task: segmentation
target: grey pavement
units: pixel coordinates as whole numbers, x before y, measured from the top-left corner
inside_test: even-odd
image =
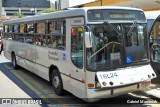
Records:
[[[32,98],[26,93],[11,80],[1,71],[1,68],[0,70],[0,100],[1,100],[0,102],[4,103],[2,101],[2,100],[7,99],[14,98],[12,99],[19,98]],[[30,107],[34,107],[32,106],[37,107],[41,106],[37,104],[32,105],[34,104],[12,104],[12,105],[10,104],[0,104],[0,107],[23,107],[21,106]],[[9,62],[9,60],[8,60],[4,57],[3,52],[0,56],[0,64],[4,63],[5,62]]]
[[[4,76],[6,75],[2,73],[0,69],[0,98],[32,98],[27,94],[20,88],[11,80],[6,76]],[[0,63],[9,62],[9,60],[5,59],[4,55],[3,57],[3,52],[0,56]]]
[[[157,98],[160,98],[160,75],[157,75],[157,78],[153,79],[152,82],[150,89],[150,90],[145,91],[146,94],[153,96]]]

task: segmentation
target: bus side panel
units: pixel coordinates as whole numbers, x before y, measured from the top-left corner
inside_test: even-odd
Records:
[[[52,59],[51,62],[48,58],[48,49],[50,48],[40,46],[36,46],[35,49],[35,56],[34,57],[36,66],[34,68],[34,72],[41,77],[49,81],[49,68],[52,63]]]
[[[56,66],[59,71],[61,75],[62,76],[67,78],[68,73],[66,72],[70,72],[69,67],[68,56],[66,52],[67,51],[57,49],[55,48],[49,48],[38,46],[36,48],[36,54],[35,59],[36,65],[34,69],[34,70],[36,73],[38,75],[43,78],[47,80],[49,80],[49,68],[51,65]],[[66,83],[62,83],[66,86],[68,86],[69,85],[68,81],[70,81],[70,78],[67,79],[63,78],[62,77],[62,81]],[[67,85],[64,84],[68,83]]]
[[[10,60],[10,62],[12,58],[11,57],[11,53],[14,52],[16,56],[18,53],[18,43],[14,41],[6,40],[4,40],[4,42],[5,46],[4,46],[6,53],[6,58]]]
[[[6,40],[3,40],[4,46],[4,53],[5,57],[11,61],[11,53],[8,48],[9,44],[10,41]]]
[[[33,49],[34,45],[32,45],[16,41],[4,40],[5,47],[4,47],[6,52],[5,57],[11,61],[12,60],[11,56],[12,52],[15,54],[17,63],[18,65],[30,71],[36,73],[33,71],[34,63],[31,59],[34,59],[32,58],[28,58],[27,56],[31,57],[30,56],[30,54],[28,54],[28,51],[32,49]],[[34,51],[31,53],[35,53]]]
[[[18,42],[17,43],[18,47],[17,45],[18,49],[16,55],[17,64],[20,66],[25,68],[25,58],[24,60],[25,56],[24,43]],[[27,69],[27,68],[26,67],[26,69]]]
[[[22,55],[25,60],[24,62],[23,60],[24,64],[24,68],[25,68],[32,72],[36,74],[35,70],[34,72],[35,62],[35,57],[34,59],[35,53],[35,46],[32,44],[27,43],[23,43],[22,47],[21,45],[21,50],[20,50],[22,54],[23,52],[23,55]]]
[[[14,55],[15,53],[17,63],[18,65],[27,69],[31,71],[32,71],[32,69],[28,69],[27,67],[28,63],[27,65],[26,62],[29,61],[25,59],[25,52],[26,52],[24,48],[24,46],[25,48],[24,43],[17,42],[8,40],[4,40],[5,48],[4,46],[5,50],[5,57],[11,61],[12,59],[11,55],[13,51]],[[29,64],[32,65],[34,64]]]

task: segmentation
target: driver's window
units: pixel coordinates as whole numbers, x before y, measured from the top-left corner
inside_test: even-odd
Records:
[[[74,65],[79,68],[83,68],[83,28],[81,27],[73,27],[71,30],[71,59]]]

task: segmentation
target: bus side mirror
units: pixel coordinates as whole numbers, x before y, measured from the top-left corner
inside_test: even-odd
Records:
[[[91,32],[85,32],[85,44],[86,48],[91,48],[92,46],[92,39]]]

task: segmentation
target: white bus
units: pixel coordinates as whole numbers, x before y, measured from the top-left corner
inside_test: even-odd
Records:
[[[148,33],[150,40],[149,38],[151,53],[151,63],[152,67],[156,70],[159,75],[160,71],[159,73],[160,69],[160,66],[159,68],[160,64],[160,11],[147,11],[149,12],[145,12],[146,20],[147,18]]]
[[[56,94],[62,95],[65,90],[80,98],[84,99],[89,102],[96,101],[100,99],[116,96],[135,91],[147,88],[150,85],[151,79],[156,78],[156,75],[150,65],[147,32],[147,22],[143,11],[140,9],[121,7],[87,7],[85,8],[81,8],[73,9],[41,15],[37,15],[32,17],[27,17],[5,21],[4,23],[4,53],[6,58],[12,61],[14,68],[21,66],[43,78],[50,81]]]

